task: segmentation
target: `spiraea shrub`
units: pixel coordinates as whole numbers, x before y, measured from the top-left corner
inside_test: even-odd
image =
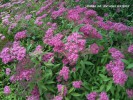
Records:
[[[11,0],[10,2],[4,3],[0,5],[0,64],[0,99],[3,100],[132,100],[133,98],[133,29],[131,20],[127,21],[127,24],[107,18],[107,16],[101,16],[97,10],[89,8],[83,4],[83,1],[79,0],[72,1],[66,0]]]

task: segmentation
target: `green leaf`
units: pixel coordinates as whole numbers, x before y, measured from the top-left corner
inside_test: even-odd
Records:
[[[69,100],[69,98],[65,97],[65,100]]]
[[[84,64],[89,65],[94,65],[94,64],[88,61],[85,61]]]
[[[68,92],[68,94],[72,92],[74,89],[74,87],[72,87]]]
[[[101,85],[100,90],[99,92],[103,91],[105,86],[106,85]]]
[[[125,68],[129,69],[133,68],[133,63],[130,64]]]
[[[125,59],[121,59],[121,61],[128,65],[131,64]]]
[[[71,93],[72,96],[81,96],[81,94],[77,93]]]
[[[46,84],[52,84],[56,82],[53,81],[47,81]]]
[[[99,75],[102,79],[104,81],[109,81],[111,79],[106,76],[102,74],[99,74]]]
[[[106,91],[109,91],[111,89],[112,85],[112,81],[110,81],[107,86]]]

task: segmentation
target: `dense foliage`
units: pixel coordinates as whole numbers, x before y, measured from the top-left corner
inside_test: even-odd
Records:
[[[3,2],[0,6],[0,75],[0,100],[128,100],[133,99],[133,38],[132,15],[131,6],[117,12],[115,10],[119,8],[110,9],[112,8],[92,8],[88,7],[88,4],[105,4],[109,2],[102,2],[97,2],[80,0],[20,0],[14,1],[16,0],[8,1],[8,0]],[[114,2],[117,4],[123,4],[120,2]],[[110,4],[114,4],[111,1]],[[127,17],[125,20],[124,16]]]

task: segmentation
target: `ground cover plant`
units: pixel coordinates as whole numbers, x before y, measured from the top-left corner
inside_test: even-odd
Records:
[[[122,24],[121,15],[119,19],[111,17],[114,13],[112,9],[103,11],[103,8],[99,9],[94,9],[88,8],[84,1],[78,0],[17,0],[7,1],[2,2],[0,6],[0,100],[132,100],[133,98],[133,34],[132,19],[130,11],[127,13],[128,17]],[[120,12],[125,16],[126,11],[124,10]],[[107,14],[106,11],[111,11],[111,13]]]

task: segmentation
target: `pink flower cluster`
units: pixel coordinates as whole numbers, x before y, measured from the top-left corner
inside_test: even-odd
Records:
[[[90,52],[93,54],[97,54],[99,51],[99,46],[95,43],[94,43],[90,45]]]
[[[78,53],[82,51],[83,50],[84,50],[86,41],[87,40],[83,39],[83,36],[76,32],[73,33],[68,36],[67,39],[66,43],[62,43],[64,42],[62,40],[64,36],[60,33],[59,33],[55,35],[54,36],[54,32],[55,28],[51,27],[53,28],[50,28],[47,30],[45,35],[43,39],[43,42],[51,46],[53,46],[53,51],[56,52],[57,52],[64,56],[63,62],[65,65],[69,63],[74,64],[75,64],[78,59],[79,55]],[[47,23],[50,25],[51,25],[51,23]]]
[[[98,26],[100,28],[101,28],[108,31],[113,29],[114,28],[110,27],[114,25],[114,23],[110,21],[103,22],[105,21],[102,20],[98,21],[95,23],[97,27]],[[99,19],[98,18],[98,20],[99,20]]]
[[[0,39],[3,40],[6,38],[3,34],[0,33]]]
[[[44,60],[42,61],[48,62],[52,57],[52,63],[54,63],[54,53],[48,52],[50,53],[48,53],[44,55],[43,55],[42,59]]]
[[[73,81],[72,85],[73,85],[74,88],[81,88],[82,82],[83,81]]]
[[[10,68],[6,68],[6,75],[10,75],[11,69]]]
[[[64,2],[59,5],[59,9],[57,11],[53,11],[51,15],[52,18],[55,19],[58,17],[62,16],[62,15],[66,10],[66,8],[64,6],[65,3]]]
[[[36,12],[36,15],[40,15],[42,12],[47,11],[52,4],[53,4],[54,0],[50,1],[52,0],[48,0],[44,2],[44,5],[46,6],[42,6],[39,10],[39,11]]]
[[[63,77],[64,80],[67,81],[69,77],[69,67],[64,66],[60,71],[59,74],[60,77]]]
[[[10,87],[9,86],[5,86],[4,89],[4,94],[10,94],[11,92]]]
[[[33,15],[26,15],[25,18],[25,20],[30,20],[32,16]]]
[[[97,94],[96,92],[91,92],[91,93],[87,95],[87,100],[96,100]]]
[[[43,14],[43,15],[36,18],[35,23],[36,24],[39,26],[43,24],[42,18],[43,20],[47,15],[48,14]]]
[[[97,16],[97,12],[93,10],[88,10],[84,12],[85,16],[89,17],[93,17]]]
[[[63,96],[66,96],[67,92],[68,91],[66,86],[61,84],[58,84],[57,86],[59,94],[60,95],[55,96],[52,100],[63,100]]]
[[[124,58],[124,55],[118,50],[114,48],[111,48],[109,51],[110,54],[111,52],[111,56],[114,57],[112,58],[116,60]]]
[[[67,92],[67,87],[64,85],[58,84],[57,86],[59,94],[60,92],[62,96],[66,96]]]
[[[127,89],[126,92],[129,98],[133,98],[133,89]]]
[[[51,100],[63,100],[63,97],[59,95],[57,96],[55,96],[54,99]]]
[[[42,47],[43,46],[39,45],[35,48],[35,51],[42,51]]]
[[[67,12],[67,19],[70,21],[74,21],[75,22],[80,21],[81,18],[82,20],[82,16],[81,16],[83,12],[87,10],[88,9],[84,7],[84,8],[79,7],[81,6],[76,6],[75,8],[71,9],[70,8]]]
[[[81,51],[84,50],[86,41],[87,40],[83,39],[82,40],[83,36],[77,33],[72,33],[72,34],[68,36],[67,40],[67,44],[66,42],[64,48],[65,49],[66,57],[69,61],[70,62],[71,62],[75,63],[78,59],[79,55],[77,54]]]
[[[31,95],[27,97],[27,99],[25,100],[40,100],[40,95],[39,90],[37,86],[36,85],[32,91],[31,90]]]
[[[97,30],[93,27],[91,26],[93,25],[87,24],[85,25],[80,28],[80,32],[83,32],[85,36],[92,38],[102,39],[102,38],[101,34],[97,32]]]
[[[121,32],[124,33],[122,32],[127,32],[128,31],[128,27],[125,25],[121,23],[113,23],[115,24],[111,27],[115,30],[115,32],[119,33]]]
[[[133,54],[133,44],[128,47],[128,52]]]
[[[9,62],[13,61],[14,60],[19,60],[19,61],[23,59],[25,57],[26,53],[26,49],[25,48],[20,46],[19,42],[14,42],[12,47],[10,47],[12,48],[6,47],[2,50],[0,54],[0,58],[1,58],[3,63],[6,64]]]
[[[53,28],[54,27],[50,28],[47,30],[45,35],[43,39],[43,42],[51,46],[53,46],[54,53],[55,52],[60,52],[58,53],[62,52],[63,43],[61,39],[63,38],[63,35],[59,33],[55,35],[54,36],[54,31],[55,27]]]
[[[53,30],[57,29],[57,23],[55,23],[47,22],[47,25],[51,27]]]
[[[7,16],[6,14],[6,16],[2,18],[2,23],[5,25],[9,25],[10,23],[9,19],[10,17],[9,13]]]
[[[114,69],[113,67],[113,71],[112,69],[114,83],[122,85],[124,85],[127,80],[127,75],[123,72],[125,71],[120,70],[119,68],[115,67]]]
[[[10,81],[13,82],[24,80],[25,80],[29,81],[32,77],[33,73],[34,75],[35,69],[33,68],[29,69],[24,69],[19,72],[16,73],[18,74],[13,75],[10,77]]]
[[[118,70],[124,70],[124,66],[125,67],[123,62],[119,59],[119,60],[110,61],[109,64],[106,65],[106,68],[109,73],[112,73],[113,68],[117,67],[118,68],[120,69]]]
[[[108,96],[107,96],[106,92],[101,92],[100,95],[100,99],[98,100],[109,100]]]
[[[124,85],[127,80],[128,77],[127,76],[124,71],[124,63],[120,60],[125,57],[124,56],[119,50],[118,50],[114,48],[111,48],[109,51],[109,53],[111,53],[114,60],[115,61],[110,61],[110,63],[106,65],[106,67],[107,71],[111,74],[113,74],[113,77],[114,83],[121,85]]]
[[[26,30],[18,32],[14,35],[16,36],[13,38],[17,41],[23,39],[27,37]]]
[[[95,92],[91,92],[91,93],[87,95],[87,100],[96,100],[96,99],[98,96],[99,95]],[[107,96],[106,92],[102,92],[101,91],[99,100],[109,100],[108,96]]]

